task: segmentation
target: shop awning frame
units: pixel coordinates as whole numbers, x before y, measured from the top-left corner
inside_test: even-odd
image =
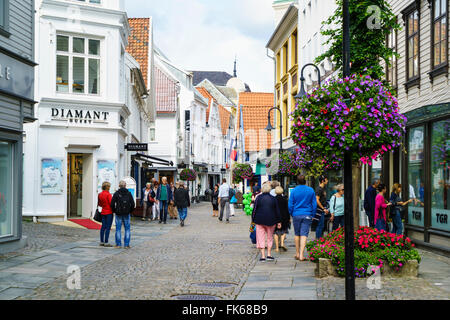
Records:
[[[147,155],[139,153],[135,153],[137,154],[131,155],[132,159],[140,159],[146,162],[151,164],[153,167],[153,164],[166,166],[169,167],[173,167],[173,163],[172,161],[168,161],[163,159],[152,156]]]

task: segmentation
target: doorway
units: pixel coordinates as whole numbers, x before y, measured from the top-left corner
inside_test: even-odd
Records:
[[[68,201],[67,206],[68,217],[81,217],[83,210],[83,172],[83,154],[68,153],[68,157],[67,166],[68,164],[67,173],[68,177],[67,178]]]

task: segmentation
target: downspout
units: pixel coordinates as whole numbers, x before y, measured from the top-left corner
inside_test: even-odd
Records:
[[[266,53],[267,57],[268,57],[273,60],[274,64],[274,86],[273,84],[274,92],[274,100],[273,107],[276,107],[276,91],[275,87],[276,83],[276,61],[275,57],[270,56],[268,52],[268,48],[266,48]],[[274,122],[277,118],[277,112],[274,112]],[[281,119],[280,120],[281,122]]]

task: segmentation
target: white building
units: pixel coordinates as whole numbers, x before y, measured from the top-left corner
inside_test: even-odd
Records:
[[[146,142],[148,138],[147,128],[151,119],[149,104],[143,99],[146,93],[139,75],[137,62],[126,54],[129,31],[123,0],[97,1],[66,1],[38,0],[36,6],[36,60],[39,64],[36,68],[35,98],[38,102],[35,111],[37,122],[25,125],[24,165],[24,180],[23,215],[37,217],[42,221],[65,220],[72,217],[91,217],[97,202],[97,193],[102,182],[107,180],[112,183],[111,192],[116,191],[119,179],[129,175],[130,155],[123,147],[129,142]],[[135,85],[128,84],[131,79]]]

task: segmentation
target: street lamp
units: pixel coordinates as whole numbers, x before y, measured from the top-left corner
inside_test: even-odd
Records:
[[[283,148],[282,147],[282,120],[281,122],[282,116],[282,112],[280,108],[278,107],[272,107],[268,112],[268,124],[266,128],[266,129],[269,133],[273,130],[276,129],[271,125],[271,121],[270,114],[272,110],[278,110],[280,113],[280,152],[281,152]]]
[[[319,88],[321,85],[321,75],[319,67],[312,63],[307,63],[309,64],[304,65],[301,71],[301,75],[300,79],[301,83],[300,87],[300,91],[294,98],[298,99],[302,99],[305,95],[306,97],[305,84],[304,71],[306,67],[311,66],[315,68],[317,70],[318,74],[318,82]]]

